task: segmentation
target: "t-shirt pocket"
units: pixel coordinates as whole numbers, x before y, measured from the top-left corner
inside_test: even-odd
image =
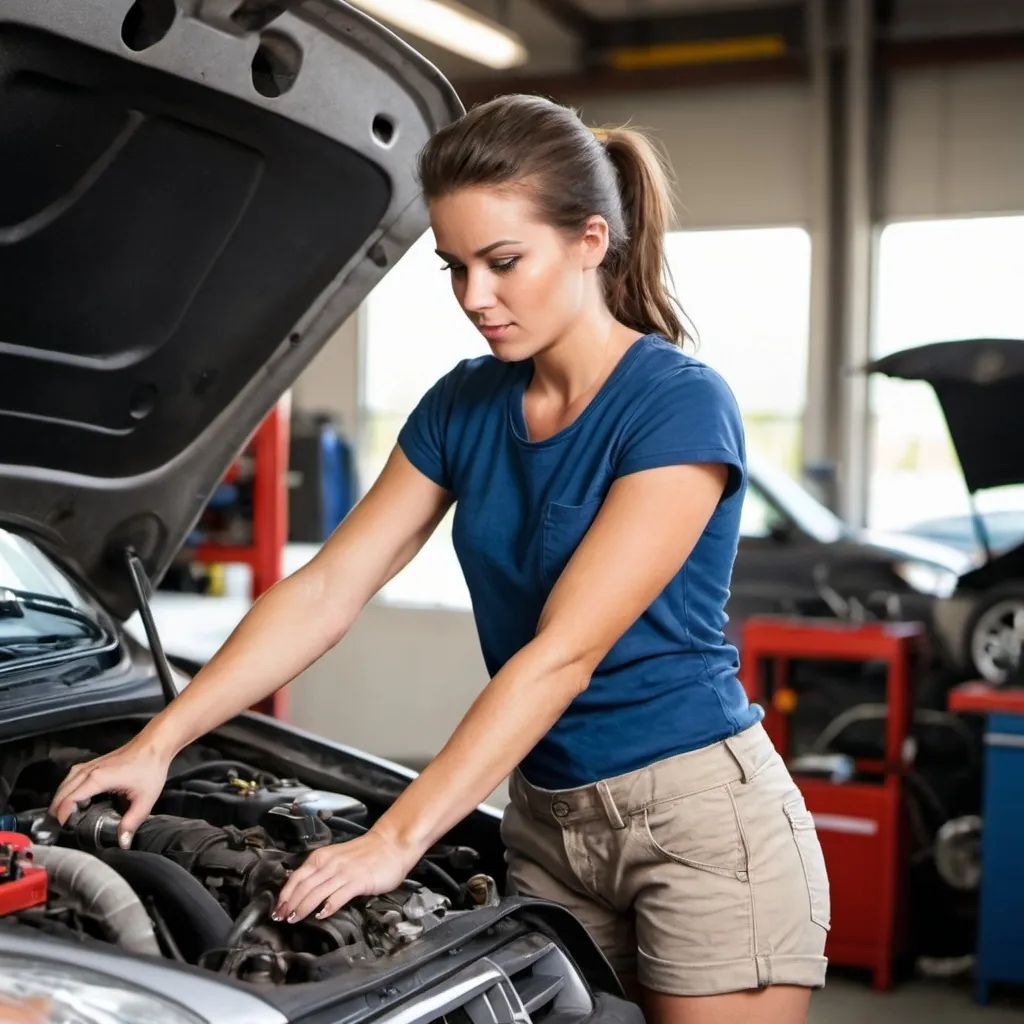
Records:
[[[593,522],[604,500],[596,499],[580,505],[568,505],[552,502],[547,505],[543,522],[542,569],[544,582],[551,587],[561,574]]]

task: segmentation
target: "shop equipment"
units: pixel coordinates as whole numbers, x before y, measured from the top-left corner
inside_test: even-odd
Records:
[[[251,596],[254,601],[282,578],[284,553],[288,532],[288,469],[290,414],[290,403],[287,396],[276,404],[254,433],[249,446],[254,461],[253,508],[251,542],[247,545],[201,543],[194,552],[195,560],[206,564],[241,563],[248,565],[252,573]],[[286,691],[282,689],[257,706],[255,710],[283,718],[287,709]],[[223,481],[230,484],[238,469],[232,465]]]
[[[975,1000],[986,1004],[993,983],[1024,985],[1024,892],[1021,882],[1024,843],[1024,688],[994,686],[976,681],[953,688],[948,702],[951,711],[985,716],[979,929],[975,977]]]
[[[744,624],[742,679],[749,698],[765,709],[764,725],[779,752],[787,761],[816,824],[830,879],[832,920],[825,953],[834,964],[871,969],[875,989],[888,990],[892,985],[894,963],[906,953],[909,937],[907,832],[904,811],[904,779],[909,763],[909,735],[912,717],[912,684],[925,644],[925,627],[915,623],[849,623],[836,620],[754,616]],[[849,775],[804,771],[790,744],[790,718],[800,699],[789,683],[794,661],[876,662],[884,665],[887,711],[883,760],[856,760]]]

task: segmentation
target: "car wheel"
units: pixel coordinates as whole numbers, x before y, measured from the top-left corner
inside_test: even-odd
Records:
[[[1022,649],[1024,645],[1024,589],[1016,588],[992,593],[983,597],[971,617],[966,630],[968,662],[980,678],[995,685],[1003,685],[1020,666]]]

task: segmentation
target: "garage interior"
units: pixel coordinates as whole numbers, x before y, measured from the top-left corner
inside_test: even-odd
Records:
[[[700,340],[698,355],[725,374],[739,397],[752,453],[766,476],[748,497],[749,519],[737,564],[759,596],[730,613],[738,631],[748,615],[798,612],[867,622],[890,615],[848,599],[859,567],[856,551],[834,565],[836,600],[818,603],[771,590],[782,563],[798,558],[783,519],[789,479],[858,535],[906,534],[970,565],[987,544],[998,552],[1024,537],[1024,487],[968,494],[957,452],[929,382],[866,369],[884,356],[941,342],[1024,339],[1020,292],[1024,263],[1024,5],[1016,0],[802,0],[474,0],[461,6],[503,30],[517,52],[474,60],[396,18],[390,25],[449,77],[467,106],[503,92],[536,92],[575,105],[590,125],[629,123],[652,129],[674,172],[677,207],[670,256],[677,292]],[[319,542],[313,478],[333,480],[347,506],[371,483],[419,395],[461,358],[482,353],[485,345],[430,274],[436,264],[429,233],[396,266],[301,376],[276,414],[291,421],[290,526],[280,572],[302,564]],[[486,679],[469,604],[445,523],[418,558],[367,608],[347,638],[279,697],[274,711],[301,726],[418,769],[440,748]],[[978,945],[978,895],[977,818],[942,807],[917,857],[934,858],[937,828],[947,824],[947,859],[961,858],[960,880],[916,895],[958,905],[931,923],[944,938],[878,993],[862,949],[855,968],[833,961],[830,985],[812,1001],[812,1021],[1016,1021],[1021,995],[999,989],[984,1008],[971,1000]],[[228,561],[199,575],[220,597],[181,594],[166,580],[154,604],[165,642],[178,657],[197,664],[209,656],[248,606],[252,576]],[[952,685],[984,678],[976,664],[909,687],[924,716],[948,714]],[[1013,679],[999,671],[992,707],[963,698],[971,728],[1022,705]],[[853,701],[903,702],[873,679]],[[879,870],[898,874],[900,854],[881,843]],[[388,4],[366,4],[367,12],[388,22]],[[853,641],[866,661],[875,635]],[[797,691],[779,682],[766,704]],[[411,296],[418,311],[415,328],[404,320]],[[1016,755],[1017,793],[1024,779],[1024,757]],[[909,786],[896,800],[921,802]],[[1022,615],[1014,624],[1019,662]],[[857,809],[830,817],[860,821]],[[323,455],[333,451],[333,478]]]
[[[667,250],[677,292],[700,343],[696,353],[730,381],[743,413],[753,469],[729,613],[748,693],[766,708],[766,725],[792,762],[824,840],[834,900],[828,986],[811,1000],[812,1024],[915,1021],[1009,1024],[1024,1012],[1024,904],[1019,879],[1024,770],[1024,436],[1018,411],[1024,388],[1024,0],[442,0],[417,23],[415,1],[351,0],[425,55],[454,86],[466,107],[506,92],[538,93],[575,106],[589,125],[633,124],[651,130],[674,172],[676,208]],[[429,231],[391,269],[268,415],[221,483],[150,603],[165,649],[174,664],[193,671],[216,652],[260,593],[307,561],[375,479],[418,397],[458,361],[488,350],[439,277]],[[260,710],[332,740],[418,770],[436,754],[487,680],[469,599],[452,549],[450,515],[415,560],[374,599],[342,642]],[[135,615],[128,628],[146,643],[145,624]],[[503,786],[489,800],[498,809],[509,799]],[[489,35],[460,37],[466,23]]]

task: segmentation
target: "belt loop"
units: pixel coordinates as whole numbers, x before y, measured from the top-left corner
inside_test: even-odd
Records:
[[[596,784],[596,789],[609,822],[614,830],[619,830],[624,829],[626,825],[622,817],[616,804],[606,781],[602,780]]]
[[[724,741],[726,748],[735,760],[741,771],[741,775],[743,783],[749,783],[757,772],[757,766],[753,765],[750,759],[743,750],[735,737],[727,737]]]

